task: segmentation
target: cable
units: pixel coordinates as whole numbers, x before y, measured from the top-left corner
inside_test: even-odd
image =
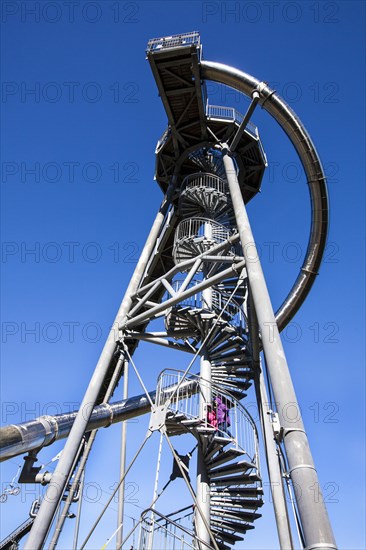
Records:
[[[144,446],[147,441],[151,435],[152,432],[148,431],[146,436],[143,442],[136,453],[127,469],[122,477],[118,483],[110,498],[109,498],[102,511],[93,525],[86,538],[80,548],[80,550],[84,550],[83,549],[93,533],[103,516],[106,510],[109,506],[118,490],[137,458]]]
[[[194,501],[196,507],[207,530],[210,535],[212,542],[213,547],[214,546],[215,550],[220,550],[215,540],[214,536],[208,523],[199,505],[198,504],[196,496],[183,468],[180,463],[180,460],[171,443],[169,437],[165,430],[164,434],[167,440],[169,446],[176,461],[184,479]]]
[[[278,444],[277,447],[279,451],[279,457],[280,467],[283,472],[284,477],[286,486],[290,500],[294,516],[295,523],[300,543],[304,549],[305,547],[305,541],[302,529],[300,518],[297,510],[297,506],[296,501],[293,497],[290,482],[291,477],[287,474],[288,468],[287,458],[280,444]]]
[[[126,348],[126,353],[132,365],[140,383],[143,389],[152,408],[154,407],[154,405],[150,396],[146,388],[135,364],[128,350],[127,345]]]

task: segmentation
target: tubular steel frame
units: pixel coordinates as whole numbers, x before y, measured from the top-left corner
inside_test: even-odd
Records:
[[[197,355],[201,352],[201,377],[209,381],[209,388],[200,400],[200,408],[212,399],[211,364],[204,347],[205,339],[198,350],[189,340],[189,332],[184,343],[169,340],[169,333],[150,333],[139,329],[198,293],[205,293],[215,285],[244,272],[248,278],[249,300],[249,330],[252,347],[256,394],[261,413],[262,429],[266,447],[270,480],[281,484],[281,496],[273,494],[276,520],[281,548],[293,548],[293,543],[283,493],[281,472],[274,454],[278,452],[280,436],[271,437],[272,424],[262,408],[266,390],[260,365],[259,353],[262,346],[275,401],[280,404],[278,411],[292,482],[303,488],[302,497],[296,503],[307,550],[335,550],[336,544],[322,498],[315,505],[310,488],[318,480],[301,417],[296,424],[289,423],[281,411],[284,404],[297,402],[279,333],[295,315],[308,295],[319,269],[325,248],[328,225],[328,202],[326,182],[321,163],[310,137],[298,117],[280,97],[264,83],[245,73],[225,65],[201,60],[199,69],[202,81],[211,80],[234,88],[253,100],[244,118],[233,109],[207,105],[205,112],[208,120],[215,118],[231,120],[239,125],[229,145],[217,138],[205,144],[217,150],[222,157],[237,229],[234,235],[221,224],[203,217],[188,218],[175,227],[189,229],[183,234],[176,233],[175,242],[200,235],[200,225],[206,226],[201,235],[208,236],[208,224],[220,231],[216,240],[214,234],[208,249],[192,258],[180,262],[152,281],[147,276],[151,264],[159,255],[159,247],[169,236],[175,221],[178,178],[182,164],[195,148],[188,148],[177,158],[174,174],[153,225],[79,410],[69,415],[46,417],[17,426],[3,428],[4,442],[1,459],[32,451],[67,436],[66,444],[24,547],[28,550],[42,548],[67,485],[75,469],[79,452],[83,452],[81,462],[63,511],[57,523],[50,547],[55,548],[75,490],[80,480],[98,428],[150,411],[156,412],[155,392],[128,399],[126,381],[123,402],[108,404],[122,371],[126,373],[129,359],[135,369],[126,341],[138,342],[142,340]],[[248,245],[252,251],[255,244],[237,176],[237,166],[234,161],[237,147],[243,133],[248,130],[259,141],[258,133],[251,125],[250,119],[257,104],[262,106],[278,123],[290,139],[301,160],[310,190],[312,220],[308,247],[301,271],[278,312],[274,314],[259,259],[254,262],[248,255]],[[209,509],[199,495],[199,483],[207,484],[207,474],[199,453],[198,477],[204,480],[198,483],[196,496],[192,494],[198,513],[196,520],[202,523],[196,536],[202,545],[218,548],[209,524]],[[199,33],[188,33],[179,36],[151,40],[147,52],[153,55],[162,50],[185,48],[200,48]],[[183,383],[193,394],[198,391],[194,377],[187,379],[189,367],[180,382],[172,387],[173,395],[180,399],[179,389]],[[123,497],[124,479],[131,466],[126,469],[125,458],[126,433],[124,428],[121,462],[120,501]],[[191,284],[203,266],[218,263],[224,265],[218,272],[206,273],[202,281]],[[173,284],[173,276],[184,271],[186,275],[178,287]],[[243,257],[228,253],[240,241]],[[197,174],[190,174],[180,192],[189,188]],[[224,183],[222,179],[207,173],[205,182],[210,184],[210,179]],[[164,427],[158,427],[165,436],[174,456],[175,452]],[[161,150],[169,136],[167,131],[157,147]],[[102,391],[106,378],[112,372],[107,391]],[[117,547],[122,547],[122,529],[118,534]],[[119,523],[123,517],[123,505],[119,506]],[[179,132],[173,136],[175,145],[179,142]],[[224,303],[222,311],[230,304],[230,299]],[[189,101],[181,119],[191,105]],[[165,517],[154,508],[153,513]],[[159,302],[164,293],[167,299]]]

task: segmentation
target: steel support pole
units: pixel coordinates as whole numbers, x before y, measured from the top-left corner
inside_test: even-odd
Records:
[[[262,340],[262,344],[267,363],[275,401],[278,405],[278,413],[281,426],[283,430],[284,443],[289,467],[289,473],[297,493],[296,502],[303,531],[307,550],[334,550],[336,545],[326,508],[321,493],[318,477],[315,468],[288,366],[268,291],[239,184],[234,163],[228,147],[224,146],[223,151],[223,160],[237,225],[243,250],[249,282]]]
[[[78,540],[80,525],[82,507],[83,495],[84,488],[85,474],[85,470],[82,471],[82,472],[80,484],[80,488],[78,505],[76,517],[76,523],[74,532],[73,549],[73,550],[77,550]]]
[[[273,428],[269,412],[269,402],[265,383],[260,361],[260,354],[259,331],[258,323],[253,302],[253,296],[249,287],[248,298],[248,322],[254,374],[254,380],[258,409],[262,432],[262,437],[264,444],[267,466],[276,524],[280,546],[280,550],[292,550],[294,549],[285,495],[284,491],[282,474],[279,461],[278,451],[274,436]]]
[[[205,462],[205,455],[207,444],[207,436],[201,436],[197,450],[197,473],[196,494],[197,504],[201,511],[208,525],[210,525],[210,486],[206,463]],[[207,421],[208,405],[212,405],[211,369],[211,364],[208,357],[207,351],[204,347],[200,363],[200,391],[199,395],[200,417],[203,422]],[[195,523],[196,533],[198,537],[209,546],[210,544],[210,534],[198,509],[195,510]]]
[[[50,542],[48,550],[54,550],[56,547],[63,528],[64,523],[68,515],[69,509],[73,501],[74,495],[76,491],[84,472],[87,461],[97,434],[97,430],[93,430],[90,434],[85,446],[82,452],[79,464],[76,466],[74,478],[72,481],[70,490],[61,513],[56,524],[55,530]],[[114,388],[121,374],[123,359],[120,354],[115,370],[104,398],[104,402],[108,403],[113,393]],[[80,493],[80,500],[82,500],[82,493]]]
[[[278,451],[274,436],[271,420],[268,409],[268,397],[264,380],[263,373],[259,372],[258,386],[261,402],[259,405],[261,409],[263,439],[265,444],[266,452],[267,465],[276,523],[280,547],[281,550],[293,550],[294,548],[285,495],[283,484],[283,479],[280,467]]]
[[[124,510],[125,484],[125,479],[121,484],[118,491],[118,503],[117,524],[117,528],[121,525],[123,526],[117,531],[116,542],[116,550],[120,550],[122,548],[123,534]],[[122,422],[121,445],[120,468],[120,480],[125,475],[126,462],[127,430],[127,421]],[[128,399],[128,361],[125,359],[123,373],[123,400]]]
[[[85,394],[78,413],[65,445],[63,452],[50,482],[28,538],[24,546],[24,550],[36,550],[41,549],[45,541],[59,503],[61,499],[90,416],[101,390],[116,349],[118,335],[117,333],[131,307],[132,301],[132,296],[137,290],[142,279],[149,259],[152,253],[166,214],[170,205],[176,182],[170,184],[166,195],[156,217],[118,312],[113,326],[110,332]]]

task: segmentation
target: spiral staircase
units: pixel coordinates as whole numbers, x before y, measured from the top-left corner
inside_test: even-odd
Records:
[[[173,306],[165,315],[165,328],[170,337],[197,344],[204,342],[205,352],[211,366],[211,380],[208,382],[200,376],[185,376],[191,383],[187,385],[182,383],[183,374],[176,371],[164,371],[159,378],[156,401],[158,406],[168,403],[166,426],[168,435],[175,436],[190,433],[196,438],[204,453],[204,460],[210,487],[210,534],[219,549],[228,549],[237,542],[242,541],[246,532],[254,528],[253,522],[260,517],[258,510],[263,504],[258,452],[256,427],[249,414],[240,403],[251,383],[253,374],[246,319],[243,305],[246,294],[246,281],[240,279],[238,274]],[[235,246],[230,244],[215,255],[215,261],[210,261],[210,248],[224,242],[235,233],[234,217],[223,168],[219,160],[212,151],[201,151],[193,156],[192,160],[200,170],[187,176],[182,182],[179,199],[179,222],[175,232],[173,255],[176,266],[188,259],[204,254],[198,275],[188,285],[193,287],[214,271],[219,271],[237,256],[239,251]],[[202,394],[209,383],[211,402],[203,406],[210,406],[219,397],[227,406],[230,426],[218,429],[207,421],[206,414],[202,415]],[[183,280],[178,275],[172,283],[172,288],[176,292],[182,288]],[[170,397],[171,388],[179,388],[173,401]],[[205,547],[196,540],[192,547]],[[196,391],[192,391],[192,383],[196,379]]]
[[[212,394],[213,402],[219,398],[228,406],[229,425],[218,430],[206,419],[200,418],[199,393],[206,384],[199,376],[191,375],[185,378],[183,372],[167,370],[161,373],[158,384],[156,402],[159,407],[168,402],[168,410],[166,425],[168,435],[175,436],[191,433],[205,449],[204,458],[210,483],[210,529],[220,550],[229,549],[231,545],[243,540],[243,535],[254,527],[253,522],[261,516],[257,511],[263,505],[259,462],[257,432],[253,419],[232,393],[223,389],[221,385],[212,384]],[[179,389],[171,401],[172,389],[180,385]],[[183,379],[188,384],[183,384]]]

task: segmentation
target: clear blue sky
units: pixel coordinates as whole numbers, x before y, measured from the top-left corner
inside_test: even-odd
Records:
[[[364,129],[365,4],[361,2],[179,2],[114,2],[106,0],[93,2],[64,2],[2,1],[2,16],[2,364],[1,371],[2,425],[67,410],[80,402],[162,196],[153,180],[155,143],[166,126],[166,118],[144,51],[149,38],[196,30],[201,32],[204,59],[227,63],[270,83],[296,111],[311,134],[329,176],[331,224],[325,260],[311,294],[285,335],[284,343],[339,547],[349,550],[365,548],[364,516]],[[300,269],[309,230],[309,197],[296,155],[277,127],[264,112],[257,111],[252,121],[258,124],[269,163],[260,194],[248,208],[275,308],[279,306]],[[101,431],[88,472],[89,493],[84,509],[91,519],[96,516],[118,476],[119,426]],[[135,518],[152,496],[151,475],[157,444],[156,436],[130,476],[130,496],[125,512]],[[167,367],[184,368],[188,359],[142,346],[134,357],[150,390],[161,370]],[[1,506],[1,536],[26,519],[35,491],[30,486]],[[245,547],[253,549],[278,548],[270,504],[266,504],[254,531],[248,535]],[[239,97],[211,84],[211,103],[246,107]],[[114,513],[108,513],[89,548],[100,548],[114,529]],[[146,431],[146,418],[129,425],[130,457]],[[21,458],[2,465],[2,482],[6,484],[14,475]],[[58,452],[61,445],[42,451],[40,461],[47,462]],[[61,547],[69,548],[73,523],[70,519]],[[171,459],[165,451],[162,485],[170,472]],[[131,393],[141,393],[136,381],[131,379]],[[179,479],[175,486],[178,495],[185,492]],[[178,497],[168,494],[166,506]],[[175,443],[180,451],[187,443]]]

